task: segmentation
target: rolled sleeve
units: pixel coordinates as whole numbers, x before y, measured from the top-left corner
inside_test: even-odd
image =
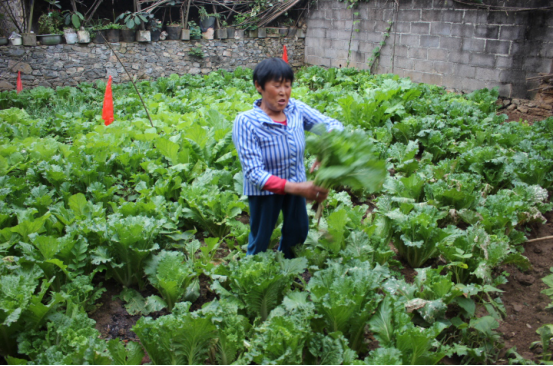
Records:
[[[248,126],[248,120],[242,116],[239,115],[234,122],[232,137],[243,169],[244,176],[260,190],[262,190],[272,174],[266,171],[263,162],[262,154],[257,137],[254,132],[254,129],[250,126]]]
[[[343,124],[337,120],[326,116],[314,108],[310,107],[302,102],[296,101],[298,109],[301,111],[303,117],[304,125],[305,130],[309,131],[317,124],[321,123],[325,125],[327,131],[335,130],[342,131],[344,128]]]

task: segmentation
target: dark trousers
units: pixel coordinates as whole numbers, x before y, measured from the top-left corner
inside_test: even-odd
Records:
[[[269,245],[271,236],[275,228],[280,212],[283,211],[283,218],[282,235],[278,250],[284,253],[285,258],[293,258],[292,247],[298,244],[303,244],[307,237],[309,226],[305,198],[293,195],[279,195],[278,194],[265,196],[248,196],[250,211],[250,230],[247,254],[251,255],[266,251]]]

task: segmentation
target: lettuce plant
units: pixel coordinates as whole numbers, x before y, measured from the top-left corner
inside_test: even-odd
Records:
[[[163,250],[151,257],[144,267],[144,271],[147,276],[149,281],[161,294],[167,305],[167,310],[171,311],[176,303],[183,300],[194,302],[199,296],[199,282],[195,271],[191,264],[185,260],[185,256],[182,252],[168,251]]]
[[[394,244],[400,254],[409,264],[413,268],[419,268],[429,259],[437,255],[438,251],[438,244],[449,235],[448,233],[439,227],[438,221],[446,216],[446,212],[440,211],[435,207],[424,204],[416,204],[412,211],[407,214],[402,213],[399,209],[393,211],[386,214],[393,222],[394,232],[393,236],[394,240]]]
[[[142,288],[144,285],[143,278],[144,265],[150,255],[159,248],[158,244],[154,242],[165,220],[158,220],[144,216],[135,216],[123,217],[119,214],[115,214],[108,217],[107,234],[108,246],[97,248],[96,253],[96,263],[106,262],[110,269],[109,273],[119,282],[125,286],[130,286],[137,283]]]
[[[132,329],[138,336],[153,363],[157,365],[192,365],[203,364],[207,358],[212,344],[217,336],[217,327],[211,322],[211,317],[189,312],[190,302],[177,303],[172,314],[160,317],[155,320],[149,317],[141,317]]]
[[[390,276],[389,270],[379,265],[373,266],[367,262],[353,261],[347,264],[331,263],[327,269],[316,272],[309,282],[307,288],[317,311],[321,315],[320,319],[315,320],[315,329],[319,331],[334,332],[341,332],[348,339],[350,348],[360,353],[365,350],[364,337],[365,326],[381,300],[381,295],[377,292],[383,280]]]
[[[290,289],[295,278],[305,270],[307,266],[306,258],[284,259],[281,252],[276,253],[269,251],[257,255],[247,256],[239,261],[231,261],[228,266],[220,266],[215,269],[213,277],[215,281],[212,288],[220,297],[221,301],[231,301],[236,303],[241,309],[245,309],[246,313],[250,319],[260,317],[262,321],[267,319],[271,310],[280,304],[285,295]]]

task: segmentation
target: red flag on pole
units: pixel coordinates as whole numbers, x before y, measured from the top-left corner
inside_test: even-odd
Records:
[[[112,76],[109,76],[109,79],[106,88],[103,105],[102,117],[104,120],[106,126],[110,125],[114,120],[113,95],[112,97]]]
[[[21,78],[21,72],[19,71],[18,70],[17,84],[16,88],[18,94],[19,93],[23,90]]]
[[[286,45],[284,45],[283,48],[283,57],[282,57],[285,62],[288,63],[288,58]]]

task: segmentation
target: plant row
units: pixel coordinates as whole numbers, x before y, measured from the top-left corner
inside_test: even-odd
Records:
[[[154,364],[231,363],[326,363],[432,364],[454,354],[471,363],[494,363],[501,342],[496,329],[505,311],[497,287],[508,280],[498,267],[508,263],[528,268],[522,245],[529,225],[544,221],[543,213],[552,210],[548,190],[553,182],[552,118],[533,124],[506,121],[495,113],[496,91],[481,90],[467,95],[449,94],[442,89],[389,75],[374,76],[357,70],[308,68],[298,73],[292,96],[345,123],[346,132],[308,136],[306,167],[318,157],[334,170],[323,170],[314,178],[333,189],[323,209],[319,225],[314,219],[306,244],[297,247],[297,259],[288,260],[273,252],[246,257],[244,248],[250,228],[236,218],[248,214],[247,198],[242,196],[242,172],[231,139],[232,121],[238,112],[249,110],[257,97],[249,70],[221,71],[204,76],[184,75],[137,83],[153,122],[153,128],[132,85],[114,85],[115,123],[105,128],[100,116],[105,83],[0,93],[0,253],[4,259],[0,265],[0,352],[11,362],[50,363],[140,363],[145,349]],[[104,290],[100,281],[117,281],[128,312],[143,315],[133,328],[141,343],[102,340],[87,313],[94,311]],[[201,276],[218,298],[191,312],[191,306],[199,297]],[[402,263],[418,271],[412,284],[399,273]],[[484,306],[488,315],[476,316],[476,306]],[[384,177],[378,185],[371,182],[375,176]],[[276,245],[280,234],[276,229],[272,239]]]

